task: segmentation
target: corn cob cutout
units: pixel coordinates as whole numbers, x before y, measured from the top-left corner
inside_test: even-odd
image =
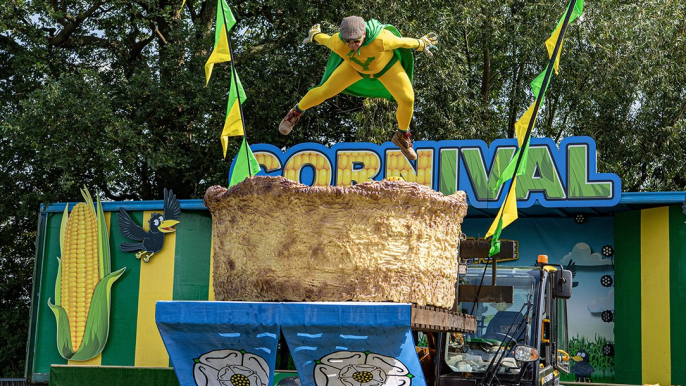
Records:
[[[60,246],[62,257],[58,259],[59,265],[56,284],[54,305],[49,298],[48,304],[55,315],[57,323],[57,339],[58,351],[63,358],[75,361],[85,361],[96,357],[104,349],[109,332],[110,297],[112,284],[123,274],[125,267],[115,272],[110,272],[110,257],[109,238],[103,211],[99,197],[96,207],[91,196],[87,189],[82,189],[82,194],[86,202],[76,204],[69,215],[67,205],[63,215],[60,231]]]

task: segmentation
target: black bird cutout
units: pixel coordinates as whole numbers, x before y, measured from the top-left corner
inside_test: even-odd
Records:
[[[574,279],[576,276],[576,263],[571,260],[571,258],[568,264],[565,268],[567,270],[571,271]],[[572,287],[577,287],[579,284],[579,282],[572,281]]]
[[[577,382],[592,382],[592,374],[595,370],[589,362],[590,356],[585,350],[582,349],[577,352],[575,356],[569,358],[575,362],[572,367],[571,371],[575,376]]]
[[[137,225],[123,208],[119,209],[118,223],[121,234],[130,239],[140,241],[133,243],[124,243],[120,244],[120,249],[125,252],[136,252],[136,259],[142,259],[146,264],[152,256],[163,248],[165,239],[165,234],[175,232],[175,227],[179,222],[181,211],[180,205],[172,191],[168,191],[165,187],[164,192],[164,213],[152,213],[149,222],[149,231],[145,231],[141,226]]]

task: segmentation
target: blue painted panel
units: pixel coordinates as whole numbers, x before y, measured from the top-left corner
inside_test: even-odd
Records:
[[[181,386],[209,385],[234,384],[238,383],[253,386],[267,386],[272,384],[279,333],[278,320],[279,303],[183,301],[159,301],[156,307],[156,321]]]
[[[366,383],[394,386],[426,386],[410,329],[411,309],[410,304],[384,303],[283,303],[166,301],[156,303],[156,321],[181,386],[192,385],[211,386],[228,384],[250,386],[267,386],[272,384],[279,330],[284,334],[303,386],[341,386]]]
[[[410,328],[411,308],[410,304],[384,303],[285,303],[282,313],[281,326],[303,386],[339,386],[369,382],[380,384],[403,386],[425,386],[426,382],[420,366]]]

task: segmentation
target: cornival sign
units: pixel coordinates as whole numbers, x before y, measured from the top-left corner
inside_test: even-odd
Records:
[[[259,175],[280,176],[311,186],[347,186],[369,180],[380,180],[391,177],[398,177],[410,182],[416,182],[448,195],[462,189],[467,193],[470,205],[476,208],[498,208],[502,204],[508,183],[496,188],[498,178],[517,150],[517,139],[502,139],[492,142],[490,146],[480,140],[419,141],[414,144],[419,159],[409,162],[391,142],[380,145],[369,143],[339,143],[330,148],[317,143],[304,143],[291,147],[286,152],[268,143],[250,146],[262,169]],[[549,138],[532,138],[525,174],[518,176],[516,189],[519,208],[526,208],[538,201],[545,207],[555,208],[617,205],[621,196],[621,185],[619,177],[614,174],[596,172],[596,143],[591,137],[567,137],[558,146]],[[236,161],[234,157],[231,172]]]

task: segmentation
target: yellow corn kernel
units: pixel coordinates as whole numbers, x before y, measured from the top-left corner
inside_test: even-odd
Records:
[[[421,169],[426,169],[430,162],[430,155],[427,155],[423,154],[419,156],[418,163],[418,168]]]
[[[316,166],[318,170],[320,170],[324,168],[325,161],[325,157],[323,155],[319,154],[317,154],[316,159]]]
[[[393,170],[397,169],[398,167],[398,161],[396,156],[394,155],[396,154],[390,154],[388,157],[388,169]]]
[[[429,167],[424,170],[424,185],[430,187],[432,186],[432,182],[433,177],[432,172],[432,168]]]
[[[339,164],[338,168],[341,170],[345,170],[349,168],[350,166],[348,160],[348,158],[347,153],[341,153],[343,154],[339,159]]]
[[[69,321],[73,351],[77,351],[83,341],[83,331],[87,318],[93,291],[99,280],[98,272],[97,231],[97,223],[94,210],[84,203],[79,203],[72,210],[67,222],[64,235],[62,257],[61,306],[66,311]]]
[[[320,170],[318,171],[318,175],[315,186],[328,186],[329,184],[330,179],[329,172],[325,170]]]
[[[420,184],[424,184],[425,182],[425,173],[423,169],[420,169],[417,174],[416,181],[416,182]]]
[[[351,170],[347,169],[343,171],[343,177],[340,185],[345,186],[350,186],[351,184]]]

